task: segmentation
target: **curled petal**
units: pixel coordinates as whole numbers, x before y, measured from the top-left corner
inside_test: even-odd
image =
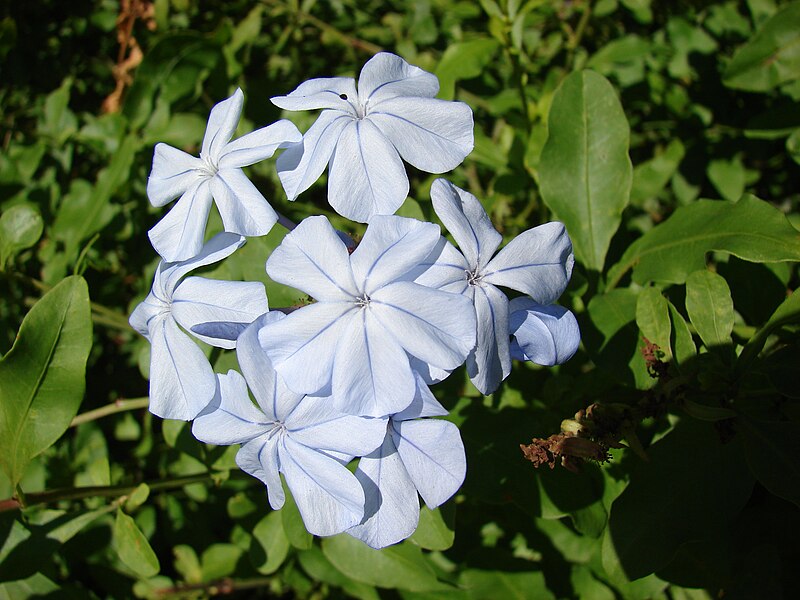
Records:
[[[472,382],[481,393],[487,395],[493,393],[504,379],[511,373],[511,358],[509,349],[508,316],[508,301],[506,295],[492,285],[474,286],[474,302],[477,319],[477,344],[467,361],[467,370]]]
[[[483,277],[485,282],[514,289],[530,296],[536,301],[545,304],[550,304],[560,296],[568,284],[574,262],[571,242],[562,223],[558,222],[550,222],[523,232],[506,245],[486,266]]]
[[[294,124],[286,119],[282,119],[270,125],[247,134],[226,145],[223,149],[217,164],[221,169],[234,168],[239,168],[254,164],[271,157],[278,148],[286,147],[290,144],[301,141],[302,135]]]
[[[388,215],[375,215],[371,220],[363,238],[351,257],[353,274],[361,289],[368,295],[390,282],[397,280],[413,269],[428,256],[441,237],[439,227],[431,223],[424,223],[414,219]]]
[[[216,379],[208,360],[198,346],[185,334],[180,330],[170,315],[166,314],[151,324],[150,400],[150,412],[164,419],[191,420],[207,406],[214,396],[216,388]]]
[[[225,375],[217,375],[218,385],[213,401],[195,418],[192,427],[193,436],[203,442],[218,445],[242,444],[267,432],[274,427],[274,423],[251,402],[244,378],[236,371],[231,370]]]
[[[151,292],[140,304],[136,306],[129,319],[129,323],[133,329],[150,341],[150,322],[166,309],[166,304],[160,300]]]
[[[328,189],[328,201],[335,211],[351,220],[366,222],[375,214],[393,214],[408,196],[409,184],[405,169],[395,148],[369,119],[351,121],[342,131],[330,162]]]
[[[345,126],[352,122],[354,117],[348,114],[333,110],[326,110],[321,113],[316,121],[304,135],[302,141],[291,145],[279,156],[276,162],[276,166],[281,183],[287,196],[290,201],[295,200],[298,195],[307,189],[320,177],[332,156],[336,145]]]
[[[315,394],[326,388],[330,383],[336,346],[351,317],[351,311],[356,310],[353,302],[321,302],[305,306],[293,312],[282,320],[265,325],[259,332],[259,342],[279,374],[293,391],[304,394]]]
[[[355,476],[344,466],[333,458],[296,442],[289,436],[284,436],[279,451],[280,467],[295,500],[307,530],[314,535],[324,536],[335,535],[359,523],[363,517],[364,493]]]
[[[237,88],[233,95],[227,99],[218,103],[212,108],[209,118],[201,149],[201,158],[210,159],[214,162],[220,156],[225,145],[229,142],[236,130],[243,106],[243,92]]]
[[[358,85],[358,95],[362,104],[366,105],[397,96],[407,96],[433,97],[439,92],[439,83],[436,76],[408,63],[400,57],[390,53],[382,52],[373,56],[363,67],[359,76]]]
[[[464,296],[435,290],[410,282],[401,281],[387,285],[373,295],[370,307],[383,326],[391,332],[409,354],[440,369],[453,369],[461,365],[474,346],[476,333],[475,312],[470,300]]]
[[[211,193],[208,179],[203,179],[189,188],[172,208],[148,233],[151,243],[160,256],[167,262],[173,262],[187,260],[198,254],[202,246],[206,223],[211,205]]]
[[[393,439],[403,463],[416,487],[428,507],[435,508],[455,494],[463,482],[466,472],[466,461],[464,447],[457,426],[450,422],[436,419],[418,419],[418,420],[398,422],[393,425]]]
[[[267,234],[277,221],[277,214],[264,197],[246,176],[241,169],[221,169],[210,183],[211,190],[220,212],[225,230],[247,236],[259,236]]]
[[[152,169],[147,184],[147,196],[153,206],[163,206],[181,195],[208,176],[205,163],[201,160],[162,142],[155,145]]]
[[[432,173],[442,173],[452,170],[461,163],[474,147],[473,116],[470,107],[463,103],[427,98],[396,97],[385,100],[370,106],[367,117],[392,143],[405,161],[421,170]]]
[[[580,331],[575,315],[565,308],[557,305],[541,305],[528,298],[521,297],[513,299],[510,304],[511,316],[509,321],[510,331],[515,339],[511,349],[516,351],[513,357],[522,360],[528,360],[537,364],[548,366],[564,363],[572,357],[577,350],[580,342]]]
[[[471,267],[480,269],[486,265],[502,242],[502,237],[495,229],[482,205],[475,196],[440,178],[433,182],[430,193],[435,212],[452,235]]]
[[[395,447],[391,436],[387,435],[381,448],[360,460],[355,475],[363,488],[366,500],[363,521],[346,532],[352,536],[377,549],[399,542],[412,534],[417,526],[419,518],[419,502],[414,484],[411,480]]]
[[[159,264],[154,278],[153,293],[167,301],[171,300],[174,290],[182,278],[192,270],[215,263],[228,257],[245,243],[245,238],[236,234],[223,232],[216,235],[203,245],[199,253],[187,260],[170,264],[163,262]]]
[[[359,294],[353,278],[348,250],[325,216],[313,216],[305,219],[291,232],[286,235],[279,246],[275,249],[267,261],[266,267],[269,275],[275,281],[297,288],[322,301],[352,300]]]
[[[181,281],[173,294],[172,313],[177,322],[185,329],[193,332],[197,337],[205,342],[218,347],[232,349],[237,345],[235,339],[216,338],[208,335],[196,334],[194,327],[203,323],[224,322],[242,325],[241,330],[268,310],[266,294],[263,283],[257,282],[228,281],[214,280],[198,277],[190,277]]]
[[[293,91],[287,95],[272,97],[271,102],[280,108],[293,111],[301,110],[334,109],[357,116],[351,103],[357,98],[355,82],[352,78],[338,77],[312,79],[302,83]]]
[[[278,449],[279,437],[268,434],[263,435],[243,444],[236,456],[236,462],[239,468],[262,481],[266,485],[270,506],[275,510],[279,510],[283,507],[285,500],[285,495],[279,473],[280,463]]]

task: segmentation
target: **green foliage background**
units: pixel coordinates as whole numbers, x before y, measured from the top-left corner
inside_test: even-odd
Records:
[[[143,2],[43,0],[2,4],[0,16],[0,494],[0,597],[201,598],[224,593],[247,597],[456,599],[501,598],[742,598],[791,596],[800,527],[800,436],[797,266],[800,256],[800,2],[757,0],[719,2],[627,0],[228,1],[166,0]],[[582,327],[582,348],[570,362],[553,370],[520,363],[496,394],[482,398],[460,370],[434,390],[462,431],[468,458],[468,478],[457,496],[438,511],[422,510],[419,530],[406,542],[378,552],[345,535],[322,540],[309,537],[293,504],[271,513],[262,484],[236,471],[232,450],[198,444],[184,423],[155,419],[146,411],[148,344],[127,326],[127,314],[148,292],[157,260],[145,236],[164,210],[151,208],[144,192],[154,144],[160,140],[195,153],[211,107],[240,85],[247,96],[242,133],[283,116],[268,100],[315,76],[356,76],[362,64],[380,49],[393,52],[440,77],[442,98],[466,101],[475,112],[475,150],[448,179],[479,197],[506,240],[547,219],[563,219],[575,244],[577,265],[562,302],[576,314]],[[533,468],[518,447],[565,430],[610,450],[610,462],[567,459],[580,470]],[[322,180],[293,203],[287,203],[270,160],[250,169],[250,176],[278,211],[297,221],[311,214],[327,214],[337,227],[359,234],[358,226],[330,213]],[[278,227],[206,276],[265,281],[271,306],[292,305],[301,294],[267,281],[263,263],[285,231]],[[433,176],[410,169],[411,195],[400,214],[433,219],[428,191]],[[142,58],[126,71],[118,37],[130,7],[147,9],[130,24]],[[235,356],[208,350],[218,372],[235,366]],[[125,90],[111,113],[100,110],[119,79]],[[645,338],[659,347],[648,373]],[[290,115],[304,132],[315,115]]]

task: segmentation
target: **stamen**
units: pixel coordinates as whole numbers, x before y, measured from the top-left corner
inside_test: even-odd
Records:
[[[355,301],[356,305],[360,307],[360,308],[364,308],[368,306],[371,300],[369,296],[365,293],[362,297],[357,297]]]
[[[467,270],[464,271],[465,275],[465,278],[470,286],[476,286],[481,285],[482,275],[477,268],[473,271]]]

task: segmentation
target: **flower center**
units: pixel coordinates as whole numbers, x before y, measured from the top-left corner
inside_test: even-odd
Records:
[[[467,270],[464,271],[465,275],[465,279],[467,280],[469,286],[477,286],[481,285],[482,278],[482,274],[478,271],[477,266],[473,271]]]
[[[273,424],[273,428],[269,432],[267,438],[268,440],[272,439],[276,435],[281,435],[286,432],[286,425],[282,422],[278,421]]]
[[[362,309],[366,307],[370,304],[371,300],[369,296],[365,292],[362,296],[356,297],[355,304]]]
[[[208,156],[203,156],[201,153],[201,158],[204,164],[202,169],[208,176],[213,177],[218,173],[219,167],[212,158]]]

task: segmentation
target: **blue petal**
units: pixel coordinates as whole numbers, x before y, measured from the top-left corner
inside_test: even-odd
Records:
[[[289,94],[284,96],[275,96],[270,99],[273,104],[286,110],[296,111],[301,110],[334,109],[345,112],[351,112],[353,117],[357,116],[351,104],[357,97],[355,82],[352,78],[338,77],[331,78],[318,78],[309,80],[301,84]],[[348,98],[341,98],[343,93]]]
[[[153,293],[166,301],[171,301],[173,293],[179,282],[185,275],[195,269],[215,263],[231,255],[247,241],[242,236],[230,233],[219,233],[203,245],[201,251],[196,255],[184,261],[173,263],[160,263],[154,276]]]
[[[373,104],[389,98],[400,96],[407,97],[435,97],[439,90],[439,83],[436,76],[408,63],[399,56],[385,52],[380,52],[372,57],[363,67],[359,76],[358,85],[358,93],[359,99],[363,105]]]
[[[520,355],[513,357],[547,366],[564,363],[572,357],[577,350],[580,342],[580,330],[576,319],[570,311],[558,305],[541,305],[528,298],[521,297],[512,300],[509,307],[512,312],[509,321],[510,332],[515,338]]]
[[[219,169],[216,175],[210,182],[210,187],[221,216],[225,231],[236,233],[247,236],[257,236],[266,235],[277,221],[277,214],[259,191],[239,168]]]
[[[285,495],[279,473],[280,463],[278,448],[280,437],[276,435],[265,434],[243,444],[236,456],[236,463],[242,470],[259,479],[266,485],[270,506],[275,510],[279,510],[283,507],[285,500]]]
[[[492,394],[504,379],[511,373],[511,359],[509,349],[508,316],[508,301],[504,293],[490,284],[474,286],[474,302],[477,320],[477,340],[475,349],[467,360],[467,369],[471,380],[477,389],[484,395]]]
[[[210,113],[201,149],[201,158],[209,159],[216,162],[225,146],[230,140],[236,130],[243,106],[243,92],[237,88],[233,95],[227,99],[216,104],[212,109]]]
[[[172,208],[148,233],[152,246],[165,261],[172,262],[187,260],[198,254],[201,250],[207,220],[211,205],[211,194],[208,178],[200,180],[189,188]]]

